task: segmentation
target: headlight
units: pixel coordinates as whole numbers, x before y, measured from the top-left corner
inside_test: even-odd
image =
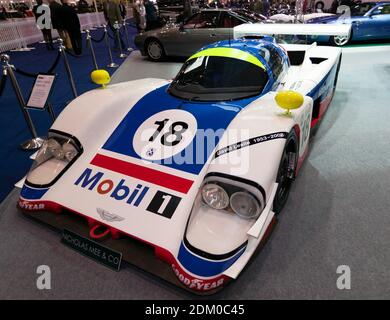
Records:
[[[240,191],[241,192],[236,192],[231,196],[230,201],[230,205],[233,211],[239,216],[245,219],[249,219],[257,217],[261,212],[259,203],[256,198],[249,193]]]
[[[222,254],[225,257],[234,255],[239,249],[243,247],[248,239],[248,230],[252,227],[256,220],[260,215],[265,205],[266,194],[263,188],[255,182],[242,178],[221,173],[209,173],[206,177],[195,199],[187,226],[184,239],[186,247],[200,256],[210,259],[221,259]]]
[[[205,203],[214,209],[219,210],[225,209],[229,204],[229,197],[227,193],[223,188],[216,184],[210,183],[211,184],[206,184],[202,189],[202,197]]]
[[[228,213],[235,213],[241,218],[248,219],[257,218],[264,207],[264,198],[260,191],[252,186],[240,182],[217,177],[219,179],[206,179],[201,190],[201,196],[203,203],[216,210],[222,210]]]
[[[54,183],[66,170],[82,151],[80,143],[74,138],[58,132],[56,131],[50,131],[48,140],[44,142],[44,143],[38,152],[33,165],[27,177],[27,183],[34,186],[46,187]]]

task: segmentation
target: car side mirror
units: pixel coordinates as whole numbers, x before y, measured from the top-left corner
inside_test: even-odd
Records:
[[[301,107],[304,101],[304,99],[303,95],[295,91],[291,90],[285,90],[278,92],[275,97],[275,100],[279,107],[286,110],[285,114],[289,116],[291,114],[290,110],[295,109],[297,109]]]

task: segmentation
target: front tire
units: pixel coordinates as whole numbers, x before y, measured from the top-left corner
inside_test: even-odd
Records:
[[[163,46],[159,40],[155,39],[151,39],[146,42],[145,47],[145,51],[150,60],[155,61],[160,61],[164,60],[166,56],[165,53]]]
[[[296,133],[294,129],[292,129],[287,137],[285,146],[282,155],[277,175],[276,181],[278,185],[273,204],[273,210],[276,214],[280,213],[287,202],[291,187],[293,182],[295,178],[295,174],[298,161],[298,139]]]
[[[329,40],[329,41],[331,44],[331,45],[340,47],[345,45],[349,43],[351,41],[352,37],[352,30],[351,33],[347,36],[331,36]]]

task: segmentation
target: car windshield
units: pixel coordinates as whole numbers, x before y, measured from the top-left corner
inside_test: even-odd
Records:
[[[363,3],[361,4],[356,5],[352,7],[351,8],[351,15],[354,16],[362,16],[365,14],[372,8],[377,4],[373,3]]]
[[[268,75],[264,69],[250,62],[234,58],[215,56],[199,56],[199,57],[188,60],[183,66],[177,76],[173,81],[168,90],[170,94],[183,99],[195,101],[219,101],[240,99],[257,95],[262,93],[268,80]]]
[[[236,11],[232,11],[242,18],[248,22],[255,23],[260,22],[267,19],[266,18],[266,17],[262,15],[257,13],[244,10],[234,10]]]

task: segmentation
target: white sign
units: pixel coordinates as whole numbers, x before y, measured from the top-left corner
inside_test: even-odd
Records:
[[[45,75],[39,74],[36,79],[34,85],[27,103],[27,107],[33,108],[44,109],[51,90],[55,77],[55,75]]]

